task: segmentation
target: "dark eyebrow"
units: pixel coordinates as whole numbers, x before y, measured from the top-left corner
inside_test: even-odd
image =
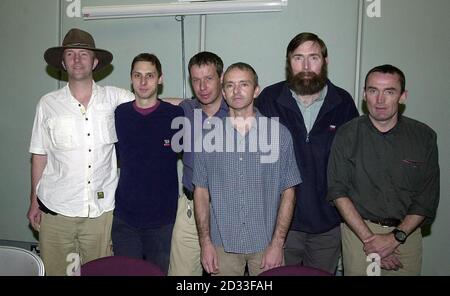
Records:
[[[252,83],[252,80],[248,79],[249,80],[241,80],[235,82],[237,83],[244,83],[242,82],[248,83]],[[224,84],[226,84],[233,83],[234,85],[235,81],[231,81],[229,80],[230,81],[225,81]]]
[[[292,57],[301,56],[320,56],[318,57],[322,56],[318,53],[305,54],[301,54],[297,53],[299,54],[293,54]]]
[[[141,72],[134,70],[133,69],[132,73],[137,73],[146,75],[144,74],[153,74],[157,73],[157,71],[153,71],[141,73]]]
[[[249,79],[250,80],[242,80],[238,82],[240,83],[247,83],[252,84],[253,82],[253,81]]]

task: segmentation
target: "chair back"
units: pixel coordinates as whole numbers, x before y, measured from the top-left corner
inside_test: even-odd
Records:
[[[164,276],[165,274],[158,266],[150,262],[144,260],[122,256],[108,256],[91,261],[86,263],[81,266],[81,276]]]
[[[332,276],[334,275],[330,273],[316,268],[306,266],[296,265],[288,265],[286,266],[282,266],[267,270],[258,275],[263,276]]]
[[[45,270],[43,262],[41,258],[33,252],[20,248],[8,246],[0,246],[0,276],[45,276]]]

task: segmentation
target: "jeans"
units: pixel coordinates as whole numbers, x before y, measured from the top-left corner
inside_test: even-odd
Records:
[[[136,228],[128,224],[116,216],[113,219],[112,231],[113,253],[117,256],[124,256],[141,259],[152,262],[160,267],[163,272],[167,273],[169,265],[170,251],[173,224],[165,225],[158,228]]]

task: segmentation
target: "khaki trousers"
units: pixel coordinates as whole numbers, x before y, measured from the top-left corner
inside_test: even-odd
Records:
[[[344,223],[341,224],[342,246],[342,255],[344,271],[344,276],[364,276],[372,274],[374,265],[368,260],[366,255],[363,250],[363,244],[350,228]],[[381,269],[380,276],[409,276],[420,275],[422,259],[422,237],[420,227],[408,236],[407,241],[399,246],[397,250],[399,251],[398,257],[403,266],[404,267],[396,271],[392,271]],[[382,234],[391,232],[396,227],[384,227],[366,220],[365,222],[373,233]]]
[[[195,221],[194,212],[194,206],[193,201],[187,199],[187,198],[184,194],[179,197],[176,220],[173,228],[171,245],[170,260],[168,275],[171,276],[202,276],[203,271],[200,259],[200,247],[198,233]],[[190,218],[188,215],[189,208],[191,213]]]
[[[80,265],[95,259],[111,255],[111,241],[112,211],[103,214],[96,218],[72,217],[63,216],[59,214],[55,216],[48,214],[42,213],[39,237],[41,256],[43,260],[46,271],[46,275],[51,276],[73,275],[78,269]]]
[[[252,253],[250,254],[245,254],[229,253],[224,251],[223,247],[216,247],[218,258],[219,273],[211,275],[216,276],[243,276],[245,272],[245,266],[248,265],[248,271],[250,276],[255,276],[259,274],[265,270],[260,268],[263,252]]]

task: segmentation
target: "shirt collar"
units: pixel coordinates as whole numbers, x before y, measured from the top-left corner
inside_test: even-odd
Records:
[[[324,100],[327,94],[328,90],[328,85],[326,84],[324,88],[320,91],[318,98],[315,100],[314,101],[311,105],[316,104],[314,103],[320,102]],[[298,101],[297,99],[298,95],[291,89],[290,90],[292,95],[295,100]]]
[[[65,92],[63,97],[62,98],[62,99],[66,99],[68,98],[76,100],[72,95],[70,91],[69,84],[68,82],[67,82],[64,88],[64,92]],[[92,90],[91,99],[97,96],[98,85],[96,84],[94,80],[92,80]]]
[[[397,123],[389,130],[385,132],[382,132],[376,128],[376,127],[373,123],[368,114],[366,114],[366,121],[368,126],[375,132],[381,135],[386,135],[393,134],[397,133],[398,130],[402,128],[403,122],[401,114],[398,114],[398,116]]]
[[[258,109],[254,107],[254,110],[255,114],[254,118],[256,122],[256,123],[251,125],[251,127],[249,131],[257,129],[257,124],[259,120],[259,118],[263,116],[259,111]],[[226,129],[233,130],[235,130],[236,129],[232,126],[229,114],[228,112],[228,116],[224,118],[225,122]],[[249,133],[247,132],[245,135],[246,135]]]
[[[225,112],[225,114],[228,114],[229,109],[227,104],[226,103],[224,98],[222,96],[221,100],[221,104],[219,109],[213,116],[218,114],[222,112]],[[202,105],[198,99],[199,98],[194,97],[194,108],[197,109],[201,109]]]

